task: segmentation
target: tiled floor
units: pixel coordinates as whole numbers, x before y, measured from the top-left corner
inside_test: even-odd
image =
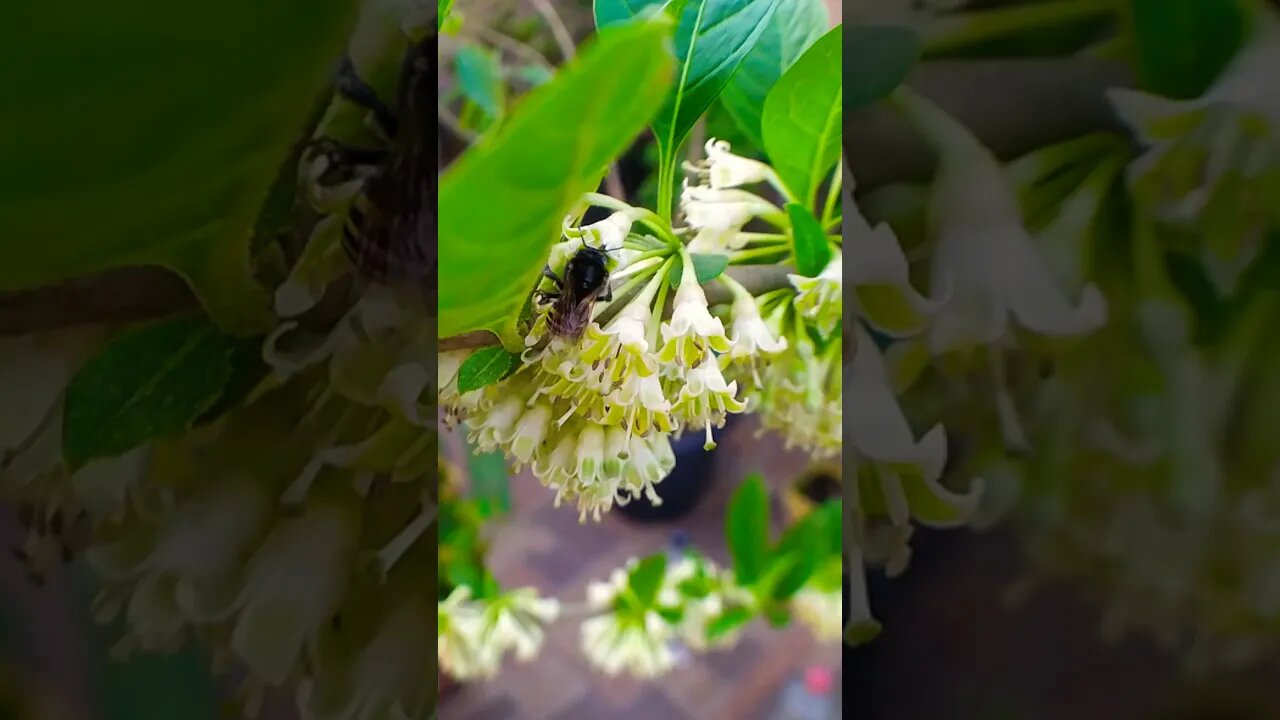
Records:
[[[776,630],[761,622],[753,624],[733,649],[690,657],[689,663],[656,682],[641,682],[626,678],[609,679],[592,668],[578,650],[578,623],[565,619],[551,627],[546,645],[538,658],[529,664],[510,663],[495,682],[463,687],[442,704],[440,717],[449,720],[764,720],[780,687],[809,664],[840,665],[839,646],[817,646],[803,627]],[[599,523],[579,524],[575,510],[551,507],[552,495],[528,474],[512,478],[513,513],[494,535],[491,568],[506,586],[532,585],[567,602],[581,602],[588,580],[602,578],[631,557],[663,550],[673,530],[684,530],[693,545],[720,563],[728,563],[722,523],[729,496],[740,479],[758,469],[775,489],[806,466],[805,456],[784,451],[774,437],[755,438],[753,422],[728,427],[717,449],[711,489],[693,514],[672,525],[638,525],[612,515]]]

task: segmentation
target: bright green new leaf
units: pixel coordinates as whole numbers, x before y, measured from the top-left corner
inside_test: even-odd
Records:
[[[757,147],[762,148],[764,143],[761,127],[761,119],[764,102],[775,83],[805,50],[828,28],[829,20],[823,0],[794,0],[782,4],[765,27],[758,41],[742,62],[721,95],[721,103],[747,138]]]
[[[152,439],[184,431],[220,399],[231,372],[231,358],[237,347],[236,339],[223,334],[205,316],[183,317],[130,329],[113,339],[99,354],[85,364],[72,379],[67,388],[63,424],[63,456],[69,467],[78,468],[89,460],[120,455]]]
[[[864,26],[850,29],[847,33],[850,48],[843,58],[845,86],[849,91],[845,98],[845,107],[855,110],[872,104],[886,97],[901,84],[917,61],[921,51],[920,41],[914,32],[906,28],[894,26]]]
[[[515,325],[518,314],[537,280],[551,245],[559,239],[561,221],[586,193],[596,188],[610,163],[648,123],[670,86],[674,63],[668,50],[669,23],[654,21],[619,27],[594,41],[552,81],[528,94],[508,117],[502,130],[469,150],[442,179],[439,203],[439,336],[444,337],[479,329],[493,330],[513,351],[524,347]]]
[[[183,275],[211,315],[227,330],[249,334],[266,328],[271,320],[269,295],[253,276],[249,242],[259,211],[283,162],[304,132],[309,109],[328,82],[352,27],[358,4],[352,0],[231,0],[214,3],[174,3],[151,0],[86,4],[75,9],[31,0],[18,0],[11,15],[22,20],[0,24],[0,40],[9,69],[0,103],[0,154],[7,170],[0,178],[0,291],[32,288],[123,265],[161,265]]]
[[[733,559],[733,566],[736,578],[740,584],[748,585],[756,581],[762,574],[768,554],[769,516],[770,518],[768,494],[760,474],[753,474],[738,487],[730,502],[726,518],[726,540]]]
[[[517,353],[511,352],[500,346],[492,346],[478,350],[465,359],[458,370],[457,388],[459,393],[467,393],[500,381],[518,366],[521,356]]]
[[[442,29],[447,18],[448,18],[452,8],[454,0],[438,0],[437,30]]]
[[[799,273],[807,277],[815,277],[820,274],[830,261],[833,253],[820,223],[808,208],[796,203],[788,203],[786,207],[792,226],[792,244],[796,262],[796,267]]]
[[[1133,40],[1136,71],[1142,88],[1155,93],[1184,99],[1198,96],[1205,91],[1234,56],[1245,39],[1248,21],[1243,0],[1130,0],[1131,17],[1130,28]]]
[[[837,26],[812,45],[777,82],[765,102],[762,119],[762,129],[765,149],[774,167],[796,201],[806,206],[812,205],[813,196],[822,181],[837,161],[841,150],[843,96],[841,62],[842,44],[841,27]]]
[[[786,600],[803,587],[813,573],[821,557],[823,542],[822,533],[824,516],[817,516],[811,513],[794,524],[782,535],[774,552],[775,561],[790,561],[772,589],[772,597],[777,600]]]
[[[693,262],[696,279],[700,284],[704,284],[720,276],[728,266],[729,256],[717,253],[711,254],[692,254],[691,257]],[[672,288],[677,288],[682,277],[684,263],[678,262],[673,264],[669,276],[669,282]]]
[[[652,607],[659,591],[665,573],[666,563],[666,555],[658,554],[643,559],[630,571],[629,584],[642,608],[648,608]]]
[[[706,628],[707,639],[713,641],[744,625],[755,617],[755,613],[745,607],[737,606],[729,609],[711,621]]]

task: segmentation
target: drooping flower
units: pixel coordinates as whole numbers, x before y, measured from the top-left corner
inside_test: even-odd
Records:
[[[686,368],[699,364],[710,352],[724,353],[731,350],[732,342],[727,338],[722,321],[710,314],[705,294],[692,271],[692,259],[686,252],[683,259],[687,270],[681,276],[680,285],[676,293],[673,314],[670,322],[661,324],[661,332],[664,343],[658,354],[658,359],[665,363],[675,363]]]
[[[778,208],[764,199],[748,191],[736,189],[715,189],[703,186],[691,186],[686,183],[681,198],[681,205],[687,224],[697,232],[687,248],[692,253],[717,253],[724,254],[734,249],[739,249],[746,243],[740,231],[752,219],[759,216],[779,212]]]
[[[843,304],[842,269],[842,253],[837,251],[819,275],[815,277],[806,277],[789,273],[788,278],[797,291],[795,306],[798,311],[824,333],[830,335],[841,323]]]
[[[617,596],[627,588],[628,572],[618,568],[606,582],[590,582],[587,593],[589,605],[600,613],[584,621],[581,626],[581,649],[591,663],[610,676],[626,672],[640,678],[653,678],[664,674],[675,667],[675,656],[669,645],[674,633],[672,627],[653,609],[642,610],[621,606],[616,602]]]
[[[730,152],[731,147],[728,142],[711,138],[705,144],[706,159],[700,163],[686,163],[685,168],[693,173],[715,190],[738,187],[767,181],[777,184],[776,174],[769,165],[752,159],[736,155]]]
[[[728,413],[739,413],[745,411],[746,405],[736,397],[737,382],[726,383],[717,360],[709,355],[701,364],[689,370],[685,379],[685,383],[672,407],[672,412],[680,417],[689,427],[706,429],[704,448],[709,450],[715,447],[711,428],[722,426]]]

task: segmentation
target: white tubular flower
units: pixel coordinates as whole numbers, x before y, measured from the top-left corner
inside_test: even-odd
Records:
[[[562,233],[568,238],[585,240],[589,246],[611,251],[620,249],[641,211],[634,208],[615,212],[605,219],[576,229],[570,225],[572,218],[566,218]]]
[[[906,115],[928,136],[941,157],[929,199],[928,222],[937,247],[931,272],[932,295],[949,297],[947,304],[936,314],[930,333],[930,346],[936,352],[994,343],[1008,336],[1011,317],[1031,332],[1052,336],[1086,335],[1106,322],[1106,301],[1094,285],[1085,286],[1080,303],[1073,305],[1056,283],[1046,261],[1032,241],[1024,225],[1015,192],[995,158],[962,125],[926,100],[902,89],[896,96]]]
[[[705,295],[693,271],[691,258],[686,252],[684,256],[685,268],[675,299],[674,309],[670,323],[663,323],[660,328],[664,343],[658,354],[659,361],[666,363],[676,363],[685,367],[691,367],[702,361],[705,355],[713,351],[721,353],[730,351],[733,345],[726,335],[722,320],[711,315]]]
[[[791,607],[797,619],[808,627],[816,638],[821,642],[838,642],[843,636],[842,617],[843,593],[838,587],[835,591],[822,591],[809,585],[804,587],[791,598]]]
[[[701,164],[685,163],[686,169],[696,174],[701,180],[705,180],[712,189],[725,189],[767,181],[776,182],[776,174],[767,164],[731,153],[729,142],[710,138],[705,145],[706,159]]]
[[[674,426],[670,416],[672,405],[664,395],[661,380],[657,374],[647,375],[632,374],[623,380],[623,384],[611,392],[607,399],[609,409],[602,422],[611,425],[620,424],[638,434],[645,435],[652,427],[664,433],[674,431]]]
[[[740,249],[746,242],[740,236],[741,229],[752,219],[760,215],[779,212],[778,208],[762,198],[747,191],[732,189],[718,189],[696,186],[690,186],[686,184],[680,201],[686,221],[697,233],[688,247],[690,252],[727,254],[731,249]]]
[[[560,604],[555,598],[540,598],[534,588],[522,588],[508,592],[489,602],[483,610],[481,618],[481,631],[484,643],[492,648],[491,652],[500,657],[510,649],[519,661],[529,661],[535,657],[545,638],[544,626],[559,617]]]
[[[1280,224],[1280,207],[1272,200],[1280,191],[1280,90],[1274,81],[1275,68],[1280,66],[1280,14],[1269,3],[1254,3],[1253,35],[1209,90],[1195,100],[1173,100],[1129,89],[1112,89],[1107,93],[1118,114],[1148,149],[1130,168],[1129,178],[1134,191],[1164,221],[1197,230],[1204,243],[1203,257],[1210,275],[1221,290],[1232,291],[1241,273],[1253,262],[1268,234]]]
[[[850,256],[853,314],[865,320],[879,331],[894,338],[913,335],[925,329],[931,316],[943,306],[943,301],[926,299],[910,285],[909,266],[896,237],[889,225],[883,223],[872,229],[855,207],[846,219],[847,246]]]
[[[825,334],[829,334],[841,325],[843,305],[842,270],[842,253],[837,251],[820,274],[811,278],[789,273],[788,278],[798,294],[795,300],[795,307],[802,315],[810,320]]]
[[[661,499],[654,486],[661,482],[675,467],[675,459],[668,435],[661,433],[651,433],[648,437],[632,436],[628,446],[629,460],[625,465],[625,475],[621,484],[621,489],[629,493],[632,498],[637,498],[643,493],[652,505],[661,505]]]
[[[553,418],[550,405],[538,402],[526,409],[515,426],[510,443],[510,452],[521,464],[530,462],[534,454],[542,445],[546,437]]]
[[[358,501],[345,496],[310,502],[301,516],[280,523],[248,562],[245,585],[239,599],[241,607],[229,644],[257,676],[274,685],[284,682],[319,629],[329,622],[340,605],[347,586],[359,538],[360,518]]]
[[[722,426],[727,413],[742,413],[746,404],[736,398],[737,382],[726,383],[716,358],[708,357],[704,362],[687,373],[686,380],[671,411],[682,417],[690,427],[705,428],[704,448],[708,450],[716,447],[712,436],[712,426]]]
[[[525,401],[517,395],[513,394],[504,397],[482,413],[477,413],[473,418],[474,423],[471,429],[470,438],[477,448],[483,451],[492,451],[504,448],[517,422],[524,415]]]
[[[732,307],[732,349],[729,356],[736,360],[752,358],[761,355],[774,355],[788,348],[786,338],[780,335],[775,336],[762,317],[756,300],[747,291],[735,292],[735,297]]]
[[[438,658],[442,669],[452,677],[462,680],[478,677],[486,673],[491,664],[482,650],[481,641],[482,622],[480,609],[470,601],[471,589],[465,586],[459,586],[443,601],[438,603]]]

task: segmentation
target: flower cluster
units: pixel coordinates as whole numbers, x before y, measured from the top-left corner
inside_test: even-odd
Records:
[[[557,492],[557,501],[575,502],[584,520],[642,496],[657,504],[661,496],[654,488],[675,466],[669,438],[687,431],[702,431],[707,449],[714,446],[713,429],[723,425],[727,416],[757,406],[776,420],[771,425],[793,431],[793,440],[818,454],[839,451],[839,344],[834,337],[840,312],[839,255],[827,273],[797,293],[789,289],[756,297],[727,272],[714,279],[731,296],[725,319],[713,312],[698,260],[708,255],[727,255],[730,263],[753,257],[784,258],[787,236],[750,234],[742,230],[751,219],[783,217],[776,205],[737,186],[778,180],[769,165],[732,154],[726,142],[708,141],[706,161],[688,166],[691,176],[706,184],[686,185],[681,206],[687,227],[671,229],[651,213],[597,195],[587,200],[615,208],[606,219],[579,228],[566,218],[563,240],[551,248],[547,268],[562,277],[569,260],[584,246],[605,250],[611,257],[609,300],[595,301],[579,335],[552,331],[563,326],[564,303],[536,301],[519,366],[510,377],[480,390],[458,394],[455,379],[466,352],[440,357],[441,402],[469,423],[471,440],[482,450],[501,450]],[[803,329],[812,323],[825,330],[820,349]],[[557,283],[546,279],[537,298],[560,291]],[[786,355],[796,334],[803,334],[796,352]]]
[[[479,600],[472,599],[472,589],[466,586],[458,586],[445,600],[438,602],[438,656],[442,670],[460,680],[495,676],[506,653],[511,650],[519,661],[529,661],[537,655],[545,636],[542,626],[556,620],[561,609],[555,599],[539,597],[531,587],[509,591],[494,598]]]

